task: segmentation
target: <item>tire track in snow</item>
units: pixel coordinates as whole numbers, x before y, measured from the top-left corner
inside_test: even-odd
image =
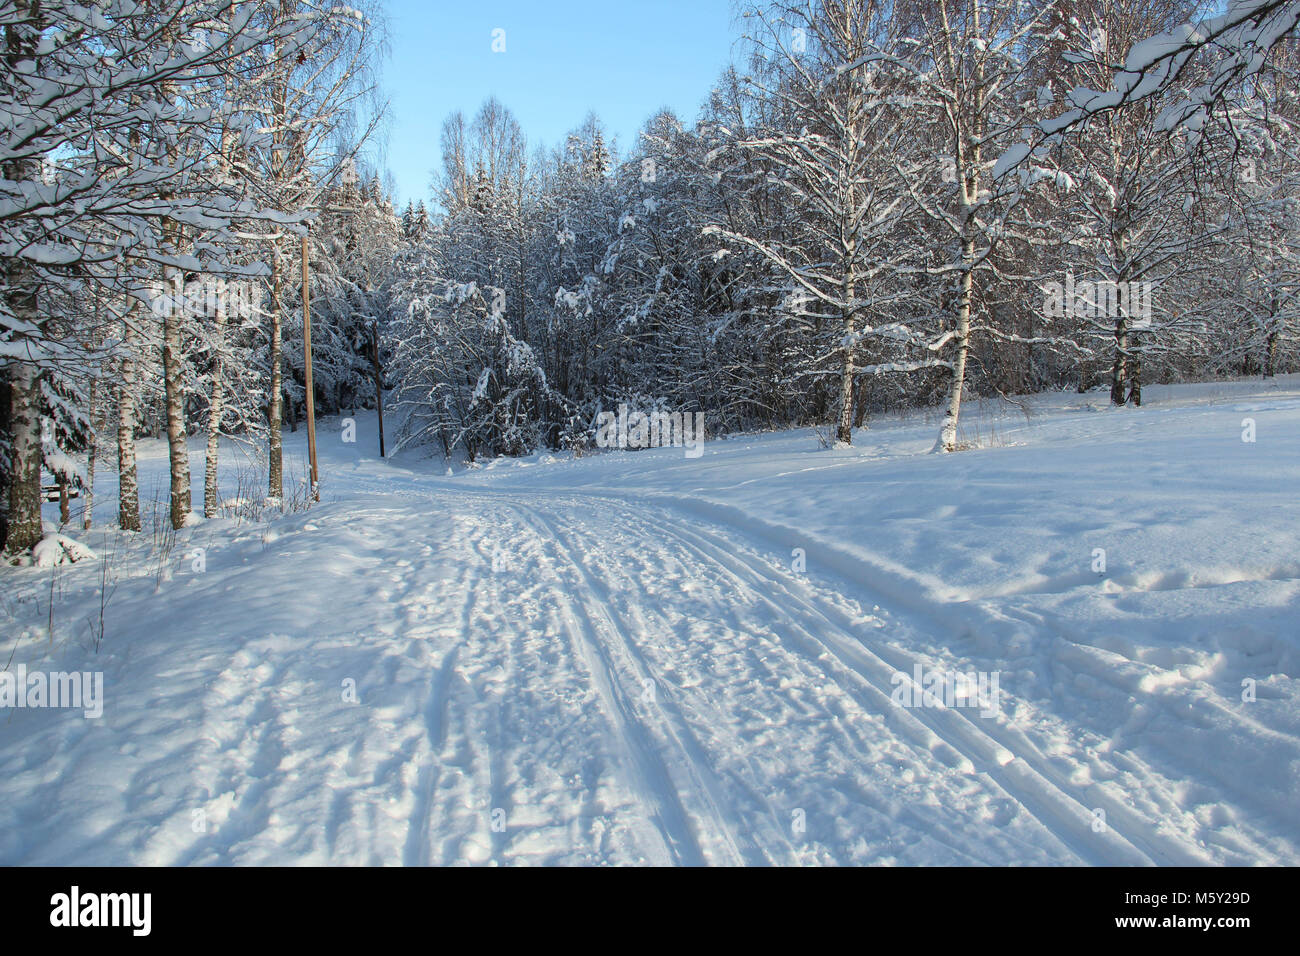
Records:
[[[1127,821],[1131,814],[1111,801],[1106,801],[1107,826],[1103,834],[1092,833],[1089,805],[1052,779],[1053,771],[1012,752],[1003,742],[956,709],[907,709],[900,710],[903,728],[913,740],[953,767],[954,757],[968,765],[969,771],[986,773],[1009,796],[1037,818],[1045,829],[1083,859],[1094,863],[1125,865],[1176,862],[1191,866],[1205,861],[1152,846],[1147,840],[1132,833],[1132,826],[1143,827],[1142,821]],[[804,622],[797,629],[820,651],[830,655],[869,687],[881,708],[893,708],[891,678],[898,670],[911,674],[912,660],[891,662],[862,645],[854,633],[854,621],[826,600],[798,594],[795,583],[773,572],[759,559],[741,558],[736,542],[670,521],[674,531],[641,515],[636,517],[648,534],[667,534],[707,562],[722,569],[778,615],[788,617],[792,609],[800,612]],[[1128,835],[1116,831],[1114,816],[1129,822]],[[622,499],[591,496],[593,500],[629,504]],[[789,602],[788,606],[773,600],[773,593]]]
[[[556,643],[515,623],[528,618],[540,598],[553,598],[562,585],[550,570],[554,562],[540,545],[551,539],[500,498],[474,500],[487,506],[476,522],[458,532],[467,549],[455,582],[441,582],[463,593],[455,646],[444,654],[419,713],[428,743],[404,762],[419,770],[416,807],[409,821],[403,858],[409,864],[460,862],[503,866],[542,852],[573,857],[607,852],[590,821],[609,816],[599,800],[601,777],[609,756],[580,743],[595,734],[613,742],[605,709],[598,706],[560,757],[539,757],[538,746],[566,738],[545,736],[546,720],[555,721],[554,712],[533,710],[544,698],[521,696],[529,685],[546,685],[550,674],[567,678],[566,683],[590,691],[592,682],[578,638],[570,633],[566,654],[555,657]],[[581,776],[581,786],[560,826],[537,819],[553,806],[532,789],[534,778],[561,766]],[[530,539],[526,564],[487,571],[499,544],[519,542]],[[632,845],[648,843],[657,862],[673,863],[674,854],[653,823],[634,832]],[[557,613],[564,634],[576,631],[564,618],[578,619],[569,608]],[[504,811],[506,827],[495,827],[494,810]],[[446,503],[445,496],[425,495],[423,499]]]

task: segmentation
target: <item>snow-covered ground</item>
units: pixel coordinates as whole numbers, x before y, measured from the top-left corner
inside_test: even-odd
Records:
[[[344,443],[339,420],[321,422],[322,504],[266,522],[211,521],[184,530],[165,556],[159,535],[82,534],[116,578],[96,653],[102,563],[0,570],[0,666],[104,673],[104,715],[30,707],[0,714],[0,864],[443,863],[1300,864],[1300,376],[1275,381],[1146,388],[1144,409],[1108,409],[1105,394],[1036,396],[1025,407],[968,405],[964,438],[980,447],[951,456],[931,455],[938,415],[918,413],[875,420],[851,449],[828,449],[807,429],[710,442],[695,460],[674,449],[507,461],[446,475],[443,464],[409,455],[377,461],[373,419],[360,417],[356,443]],[[918,666],[922,675],[976,673],[998,681],[997,707],[897,705]],[[143,443],[144,510],[165,481],[165,447]],[[98,487],[101,524],[116,514],[112,474]],[[227,495],[250,466],[233,450],[225,460]],[[300,477],[303,434],[286,436]]]

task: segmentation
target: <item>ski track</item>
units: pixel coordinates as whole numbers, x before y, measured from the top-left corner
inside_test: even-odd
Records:
[[[735,830],[723,808],[726,803],[725,788],[711,769],[708,758],[683,719],[671,695],[637,647],[636,633],[601,596],[608,593],[576,555],[570,539],[574,527],[549,520],[536,510],[516,503],[514,507],[532,516],[544,533],[549,534],[558,552],[577,573],[588,598],[581,602],[581,614],[589,626],[585,630],[589,655],[598,659],[604,671],[600,683],[612,691],[618,674],[631,675],[632,686],[639,686],[643,695],[653,689],[653,697],[644,706],[652,715],[646,729],[657,730],[676,759],[659,759],[647,744],[646,735],[633,732],[629,735],[635,740],[639,764],[663,770],[653,775],[662,792],[671,790],[672,817],[687,817],[681,793],[693,794],[702,806],[698,814],[707,820],[702,832],[710,846],[703,846],[698,831],[692,842],[695,848],[689,857],[678,857],[681,862],[701,862],[730,864],[774,862],[742,831]],[[637,719],[635,708],[631,708],[622,684],[618,684],[618,710],[622,716]]]
[[[697,530],[687,531],[669,521],[650,522],[642,515],[633,517],[643,541],[665,536],[679,544],[705,564],[714,563],[777,618],[789,616],[787,635],[801,646],[797,651],[812,659],[829,653],[849,679],[856,674],[862,686],[856,694],[847,679],[839,682],[838,689],[855,697],[867,709],[889,714],[891,707],[889,677],[902,666],[891,667],[852,638],[852,625],[839,612],[817,604],[806,595],[797,593],[793,582],[768,570],[759,559],[739,557],[744,552],[733,542]],[[899,709],[897,724],[915,745],[934,753],[939,761],[967,773],[989,774],[1010,797],[1033,813],[1046,829],[1087,862],[1109,864],[1149,862],[1106,839],[1086,839],[1092,818],[1090,812],[1067,794],[1056,790],[1033,769],[1026,768],[1021,781],[1007,765],[1014,759],[1008,751],[981,733],[955,710]],[[589,592],[598,590],[590,575],[584,575]],[[570,508],[581,508],[581,501],[569,501]]]
[[[1164,853],[1138,834],[1140,825],[1126,820],[1129,836],[1113,823],[1116,817],[1128,817],[1113,801],[1086,800],[1074,793],[1024,747],[1014,754],[999,734],[983,729],[992,720],[970,716],[970,710],[951,708],[901,708],[899,721],[919,744],[939,753],[956,754],[965,762],[961,766],[992,778],[1007,795],[1034,814],[1045,828],[1091,864],[1124,865],[1158,862],[1188,865],[1194,861],[1177,853],[1180,847]],[[791,626],[812,645],[811,650],[828,652],[846,669],[861,677],[864,690],[875,691],[867,705],[892,707],[890,677],[899,672],[910,674],[913,662],[896,659],[890,663],[855,637],[853,623],[839,610],[812,595],[811,590],[775,574],[758,559],[742,556],[742,550],[713,532],[678,527],[668,532],[706,559],[713,559],[739,583],[752,586],[755,595],[777,613],[794,613],[800,622]],[[1118,841],[1092,831],[1090,806],[1107,809],[1107,832],[1117,835]]]
[[[131,768],[118,812],[66,822],[69,836],[40,850],[33,862],[71,863],[80,833],[95,832],[103,863],[126,846],[130,862],[175,865],[295,861],[320,864],[486,865],[604,863],[738,865],[866,863],[1200,865],[1293,854],[1291,846],[1260,838],[1247,821],[1218,839],[1220,858],[1197,839],[1180,790],[1181,751],[1134,753],[1117,746],[1121,737],[1180,705],[1180,699],[1140,690],[1172,677],[1155,665],[1088,642],[1051,613],[1024,602],[1059,585],[938,601],[932,581],[911,578],[878,555],[824,548],[814,569],[796,573],[785,562],[800,533],[701,499],[617,491],[483,487],[395,475],[354,479],[345,500],[356,505],[312,518],[342,542],[343,562],[306,602],[325,609],[313,625],[272,625],[237,642],[234,656],[213,666],[212,654],[164,664],[156,708],[199,729],[169,753],[139,749],[156,719],[134,713],[117,750]],[[1138,697],[1126,725],[1112,733],[1077,727],[1066,758],[1051,743],[1070,719],[1003,686],[1003,714],[984,717],[974,708],[900,707],[892,702],[896,674],[971,667],[964,654],[976,634],[995,641],[1010,630],[1046,635],[1050,665]],[[1224,780],[1223,793],[1276,827],[1286,815]],[[318,696],[342,677],[356,679],[361,706]],[[198,578],[175,614],[218,600]],[[1251,725],[1283,755],[1292,743],[1285,733]],[[31,791],[51,807],[59,804],[58,783]],[[1215,720],[1251,722],[1211,699]],[[231,542],[232,558],[256,548],[248,534]],[[79,775],[92,779],[99,757],[82,756]],[[333,660],[324,674],[307,636]],[[64,747],[86,732],[84,723],[64,732]],[[263,533],[260,551],[277,546]]]
[[[727,668],[748,678],[756,663],[766,672],[752,711],[762,711],[767,735],[782,734],[776,753],[806,749],[833,753],[838,770],[793,804],[786,796],[787,782],[771,780],[773,767],[754,760],[752,743],[730,728],[736,716],[708,703],[709,687],[683,691],[663,674],[700,651],[673,638],[673,629],[660,620],[643,620],[655,602],[638,597],[621,611],[612,596],[662,576],[665,582],[698,580],[727,566],[680,534],[666,533],[662,524],[636,523],[637,533],[676,548],[671,567],[645,566],[642,581],[622,570],[622,585],[613,582],[627,551],[609,558],[608,527],[581,517],[593,505],[610,505],[610,499],[543,496],[536,500],[494,492],[466,495],[488,506],[507,506],[531,532],[524,540],[544,542],[545,556],[527,563],[548,586],[546,600],[555,604],[574,659],[594,689],[598,709],[613,738],[623,782],[636,799],[635,814],[651,821],[657,845],[640,845],[648,861],[699,864],[833,862],[841,857],[843,833],[800,842],[789,834],[788,813],[806,803],[815,814],[818,799],[835,790],[838,804],[862,800],[874,818],[867,824],[872,844],[898,843],[897,830],[906,829],[917,847],[934,841],[935,810],[912,805],[916,794],[880,796],[859,780],[845,779],[849,767],[869,780],[878,769],[878,736],[885,734],[891,759],[907,767],[918,781],[963,761],[952,746],[936,757],[935,737],[926,730],[919,741],[914,729],[900,742],[889,724],[897,719],[886,692],[869,701],[849,690],[817,660],[822,645],[809,655],[772,631],[789,616],[789,609],[767,601],[764,621],[730,620],[724,643],[712,629],[706,654],[729,657]],[[996,862],[960,830],[974,821],[956,816],[946,821],[944,857],[947,862]],[[797,698],[803,688],[781,689],[781,681],[799,666],[815,674],[832,709],[853,708],[845,719],[825,712],[826,704]],[[498,520],[505,532],[499,535],[517,557],[528,556],[512,523]],[[640,644],[672,641],[655,662]],[[404,489],[399,496],[414,500],[437,500],[443,496]],[[491,750],[491,736],[481,730],[470,735]],[[728,612],[727,598],[702,613]],[[648,681],[656,693],[651,704],[641,699]],[[780,654],[790,662],[765,663],[762,655]],[[1025,846],[1024,837],[1008,835],[1007,844]],[[1038,859],[1071,859],[1068,851],[1042,857]],[[732,570],[723,585],[739,580]],[[494,793],[493,805],[509,800]],[[408,862],[424,859],[408,851]]]
[[[676,862],[773,862],[799,858],[786,840],[783,853],[737,841],[727,819],[744,819],[744,809],[728,798],[729,791],[748,786],[735,779],[721,780],[664,686],[665,716],[669,729],[657,734],[647,733],[617,675],[628,675],[631,682],[656,679],[632,636],[646,631],[626,626],[609,601],[610,586],[594,577],[572,542],[574,534],[597,539],[587,552],[600,553],[602,528],[584,524],[574,515],[613,508],[623,509],[618,519],[633,526],[643,540],[670,541],[702,565],[721,569],[744,593],[765,606],[774,619],[786,618],[785,644],[808,659],[832,658],[836,666],[838,690],[872,712],[889,714],[890,727],[952,769],[989,780],[1006,798],[1029,814],[1078,861],[1099,865],[1204,865],[1213,861],[1204,851],[1164,831],[1096,784],[1075,784],[1012,725],[958,708],[899,708],[891,705],[892,675],[910,672],[915,661],[896,648],[872,644],[850,614],[800,576],[779,569],[754,549],[750,532],[718,523],[701,524],[698,516],[627,495],[541,493],[522,500],[508,490],[474,490],[467,494],[505,503],[530,519],[553,542],[557,556],[577,570],[582,598],[574,606],[585,657],[641,779],[637,790],[663,805],[655,812]],[[694,829],[722,836],[726,853],[683,853],[682,820],[705,820]],[[947,631],[949,622],[937,615],[923,622],[933,635]],[[688,811],[682,794],[693,791],[703,808]],[[1105,827],[1094,828],[1094,810],[1105,810]],[[980,610],[970,603],[962,610],[978,618]],[[659,746],[671,748],[673,757],[660,757]],[[859,593],[866,587],[850,581]]]
[[[1214,861],[1203,849],[1168,831],[1161,823],[1135,812],[1122,797],[1094,783],[1082,787],[1070,781],[1062,768],[1053,765],[1019,727],[1006,721],[985,719],[969,709],[917,708],[908,710],[947,743],[987,771],[1018,802],[1061,826],[1049,827],[1058,837],[1071,836],[1070,843],[1084,859],[1101,865],[1207,865]],[[848,615],[806,582],[787,573],[774,573],[770,563],[757,556],[741,561],[736,541],[718,534],[718,527],[683,526],[678,515],[677,533],[706,543],[711,556],[722,566],[747,570],[786,600],[829,625],[821,643],[869,681],[875,675],[877,688],[888,694],[881,680],[894,673],[909,673],[916,659],[892,645],[871,644]],[[1170,794],[1184,775],[1176,765],[1159,780],[1149,765],[1140,767],[1144,792],[1161,783],[1155,793],[1142,794],[1160,803],[1159,815],[1176,818],[1183,812]],[[1028,616],[1017,608],[994,612],[971,601],[956,606],[974,629],[989,628],[999,617],[1013,621]],[[1086,657],[1097,650],[1054,619],[1051,626],[1062,638],[1056,643]],[[1283,741],[1286,736],[1258,725],[1249,715],[1227,710],[1214,699],[1204,705],[1253,728],[1257,734]],[[1130,693],[1135,682],[1123,683],[1111,668],[1089,660],[1088,673]],[[927,642],[952,626],[947,607],[942,614],[921,614],[928,628]],[[1097,808],[1106,812],[1106,827],[1101,835],[1092,830],[1092,811]],[[870,592],[868,584],[842,579],[846,591]],[[1263,857],[1259,844],[1239,848],[1246,859]],[[1161,751],[1162,763],[1179,762],[1180,754]],[[727,526],[728,534],[746,540],[743,529]],[[1250,788],[1233,795],[1244,803],[1251,800]],[[1149,697],[1149,706],[1164,706],[1163,698]],[[908,606],[927,606],[920,596]],[[1274,816],[1274,822],[1285,827],[1288,821]]]

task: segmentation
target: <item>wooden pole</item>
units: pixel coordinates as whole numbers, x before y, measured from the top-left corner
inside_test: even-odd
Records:
[[[319,501],[319,478],[317,466],[312,358],[308,256],[308,237],[305,233],[302,240],[302,290],[305,380],[308,445],[310,468],[311,500]]]

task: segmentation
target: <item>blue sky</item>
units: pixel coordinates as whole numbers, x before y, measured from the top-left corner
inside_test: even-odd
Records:
[[[395,178],[399,202],[429,197],[430,174],[439,161],[439,134],[445,115],[460,108],[470,120],[484,99],[493,94],[515,114],[528,139],[530,153],[540,142],[554,147],[593,110],[625,151],[645,120],[663,106],[691,123],[723,65],[730,61],[733,39],[733,10],[727,0],[387,0],[392,55],[384,70],[384,84],[393,112],[388,139],[387,166]],[[493,30],[505,30],[505,53],[493,53]]]

